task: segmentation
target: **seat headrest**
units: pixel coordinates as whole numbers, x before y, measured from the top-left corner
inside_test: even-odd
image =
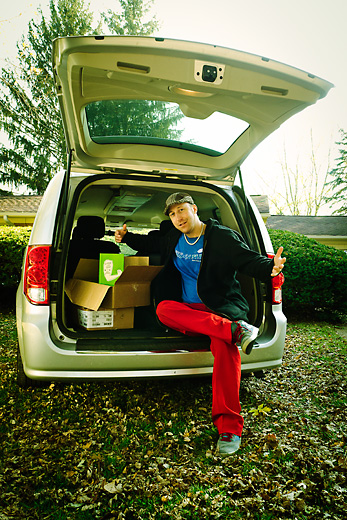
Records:
[[[160,224],[160,228],[159,228],[162,235],[166,234],[169,231],[174,227],[171,221],[172,220],[162,220]]]
[[[73,232],[73,239],[89,239],[100,238],[104,237],[105,233],[105,225],[104,221],[101,217],[95,216],[82,216],[78,218],[77,224]]]

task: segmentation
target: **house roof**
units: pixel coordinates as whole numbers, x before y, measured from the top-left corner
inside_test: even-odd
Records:
[[[0,196],[0,214],[5,214],[36,213],[41,202],[42,196],[38,195],[20,195],[18,196],[12,195],[8,196]]]
[[[11,195],[5,196],[0,196],[0,214],[27,213],[36,213],[40,204],[42,197],[41,195],[23,195],[19,196]],[[268,197],[265,195],[252,195],[251,197],[256,205],[261,214],[269,214],[269,208]]]
[[[267,220],[267,228],[288,231],[303,234],[307,236],[347,236],[347,216],[297,216],[278,215],[274,216],[270,216]]]
[[[259,212],[262,214],[270,215],[269,201],[267,195],[251,195],[251,197],[255,204]]]
[[[275,215],[273,216],[268,216],[266,225],[268,229],[274,229],[290,231],[312,237],[327,236],[335,237],[333,236],[347,237],[347,216],[301,216]],[[42,199],[42,195],[8,195],[6,196],[0,196],[0,214],[4,215],[25,214],[31,214],[35,215]],[[269,207],[267,195],[251,195],[252,198],[261,214],[269,214]]]

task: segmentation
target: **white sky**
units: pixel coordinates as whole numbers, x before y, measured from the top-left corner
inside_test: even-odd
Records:
[[[346,81],[347,77],[346,57],[347,53],[347,0],[292,0],[286,3],[275,0],[250,0],[243,2],[235,0],[156,0],[152,11],[161,22],[160,36],[211,43],[253,53],[286,63],[326,79],[335,85],[326,98],[292,118],[257,148],[245,162],[242,170],[249,193],[264,193],[268,191],[261,179],[266,177],[273,186],[280,179],[285,147],[288,166],[293,169],[298,166],[302,169],[310,165],[312,131],[314,150],[319,168],[324,172],[328,165],[328,155],[331,150],[330,167],[339,154],[335,143],[339,138],[339,128],[347,129]],[[2,5],[0,20],[0,66],[5,66],[4,57],[16,55],[15,45],[22,33],[26,33],[28,21],[35,16],[37,6],[41,5],[45,12],[49,0],[11,0]],[[114,8],[118,5],[117,0],[93,0],[89,3],[96,12]],[[325,214],[330,212],[326,207]]]

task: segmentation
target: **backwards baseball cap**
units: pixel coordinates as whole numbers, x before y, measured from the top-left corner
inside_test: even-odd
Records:
[[[172,194],[167,198],[165,207],[164,212],[165,215],[168,215],[171,206],[177,204],[188,203],[193,205],[195,203],[192,197],[187,193],[179,192],[177,192]]]

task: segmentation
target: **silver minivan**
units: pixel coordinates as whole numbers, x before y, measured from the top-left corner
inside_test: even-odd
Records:
[[[333,85],[313,75],[266,58],[212,45],[147,37],[89,36],[58,38],[53,45],[53,69],[66,137],[68,168],[52,179],[42,200],[25,254],[21,281],[17,291],[18,361],[18,384],[24,387],[40,380],[91,380],[144,377],[193,376],[212,374],[213,361],[208,338],[186,336],[162,326],[156,318],[153,300],[134,308],[132,324],[123,327],[112,321],[105,326],[93,326],[76,319],[77,306],[68,290],[82,260],[98,262],[100,253],[121,253],[128,257],[148,257],[148,265],[161,266],[161,258],[120,245],[120,252],[114,241],[114,231],[126,224],[128,229],[144,235],[158,229],[164,234],[168,221],[163,213],[166,197],[175,191],[189,192],[195,200],[202,220],[212,218],[237,231],[251,248],[265,255],[273,255],[273,248],[263,221],[251,198],[245,194],[240,168],[249,153],[265,138],[290,117],[326,95]],[[281,275],[266,284],[240,275],[242,291],[250,306],[249,321],[260,329],[255,347],[248,357],[241,352],[242,372],[255,374],[281,366],[286,330],[286,319],[282,311]],[[86,305],[81,311],[88,313],[91,308]]]

